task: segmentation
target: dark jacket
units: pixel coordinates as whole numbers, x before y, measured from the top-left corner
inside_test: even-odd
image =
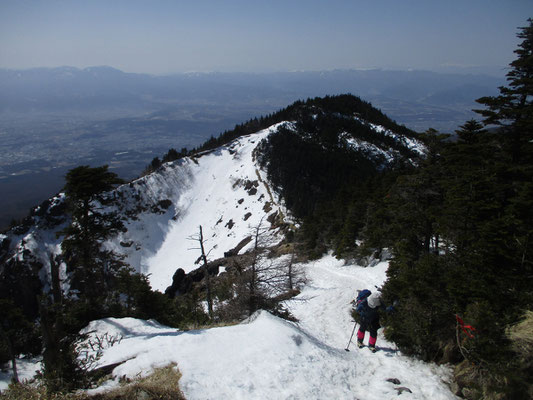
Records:
[[[379,318],[379,309],[385,309],[383,305],[375,308],[371,308],[368,304],[367,299],[366,299],[358,305],[357,310],[360,317],[360,325],[363,330],[377,331],[380,327]]]

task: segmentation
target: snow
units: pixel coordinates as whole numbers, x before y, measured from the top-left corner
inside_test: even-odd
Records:
[[[400,153],[391,149],[385,150],[376,145],[364,140],[349,137],[346,133],[342,138],[343,138],[348,146],[353,150],[360,151],[364,154],[372,158],[380,158],[384,159],[386,163],[390,163],[394,161],[396,156]]]
[[[387,262],[382,262],[373,267],[362,267],[348,264],[329,255],[317,261],[299,265],[306,270],[309,281],[299,296],[286,304],[299,322],[288,322],[261,310],[248,320],[238,325],[199,330],[181,331],[164,326],[153,320],[147,321],[130,318],[111,318],[94,321],[83,330],[94,339],[95,335],[119,339],[112,347],[104,346],[98,366],[125,361],[113,370],[113,379],[88,393],[95,393],[107,390],[118,385],[121,377],[134,378],[149,375],[153,369],[175,363],[182,374],[180,385],[187,399],[261,399],[270,398],[297,399],[390,399],[398,397],[398,387],[407,387],[412,393],[404,392],[401,396],[412,399],[456,399],[447,386],[451,378],[451,368],[422,362],[403,355],[378,332],[378,353],[372,353],[367,348],[359,349],[351,342],[349,352],[345,352],[354,324],[350,316],[350,304],[358,289],[369,288],[373,290],[382,284],[386,276]],[[7,387],[8,375],[3,374],[3,388]],[[30,368],[25,367],[24,378],[30,377]],[[401,383],[396,385],[386,380],[397,378]]]
[[[362,123],[367,125],[373,129],[377,133],[379,133],[392,138],[397,142],[398,142],[412,151],[417,153],[421,156],[425,156],[427,152],[427,148],[422,142],[412,138],[402,135],[397,134],[381,125],[376,124],[368,122],[358,117],[353,117]],[[373,150],[379,155],[383,150],[376,147],[376,146],[363,141],[357,140],[353,140],[348,143],[357,149],[361,147],[365,150],[369,150],[371,155]]]
[[[384,127],[380,125],[373,124],[372,122],[368,124],[377,132],[382,133],[385,135],[393,138],[401,143],[409,149],[417,153],[422,156],[426,155],[427,150],[426,146],[421,142],[403,135],[399,135]]]
[[[340,136],[344,141],[348,147],[356,151],[361,152],[371,159],[382,159],[386,164],[390,164],[400,157],[400,152],[391,148],[385,148],[380,146],[358,138],[353,138],[350,134],[343,132]],[[393,138],[395,142],[399,143],[410,150],[422,156],[426,155],[427,149],[423,143],[407,136],[399,135],[388,129],[380,125],[370,123],[355,116],[355,119],[368,126],[377,133],[389,137]],[[411,160],[409,161],[412,163],[415,161]]]
[[[201,330],[181,331],[164,326],[155,321],[110,318],[92,322],[85,330],[93,335],[122,338],[111,346],[103,348],[99,366],[125,361],[113,370],[113,379],[94,391],[101,391],[117,385],[122,376],[133,378],[149,374],[155,368],[175,362],[182,373],[181,387],[188,399],[258,399],[273,398],[296,399],[373,399],[396,398],[398,386],[386,381],[394,377],[413,392],[401,394],[412,399],[455,399],[446,384],[451,378],[450,368],[424,363],[404,356],[380,334],[377,345],[380,350],[373,355],[367,348],[359,349],[350,343],[350,352],[345,352],[354,324],[350,315],[350,303],[358,290],[382,285],[386,277],[387,262],[364,268],[327,255],[320,260],[296,266],[306,271],[309,281],[296,298],[285,303],[299,323],[288,322],[262,311],[239,325]],[[116,189],[116,195],[122,197],[124,210],[128,212],[127,231],[106,243],[107,247],[126,256],[126,261],[139,271],[148,274],[152,288],[162,291],[171,284],[173,274],[179,266],[188,272],[196,268],[195,262],[200,255],[197,242],[192,239],[202,226],[210,261],[216,259],[235,247],[273,212],[287,213],[279,199],[268,187],[265,175],[256,165],[253,152],[258,143],[278,128],[279,124],[252,135],[242,137],[225,146],[196,158],[186,158],[162,165],[161,170]],[[49,268],[48,254],[60,252],[60,240],[55,237],[55,230],[33,230],[24,236],[16,254],[21,258],[27,248]],[[40,365],[32,362],[21,362],[23,379],[30,378]],[[281,239],[281,234],[270,228],[268,238],[272,244]],[[7,386],[9,373],[1,373],[0,389]],[[163,200],[170,200],[167,210],[156,206]],[[266,212],[266,202],[271,203],[272,209]],[[256,182],[254,190],[250,190],[249,182]],[[252,241],[241,252],[253,246]]]
[[[183,374],[180,385],[187,399],[259,399],[272,398],[295,399],[376,399],[397,398],[397,387],[408,387],[413,393],[404,392],[402,396],[413,399],[455,399],[446,383],[452,376],[448,367],[424,363],[402,355],[393,344],[388,342],[379,333],[377,354],[371,353],[368,348],[358,349],[350,343],[350,352],[345,351],[354,325],[350,316],[350,301],[354,298],[357,289],[368,288],[374,289],[383,283],[387,267],[386,261],[367,268],[350,265],[329,255],[317,261],[301,265],[305,269],[310,280],[296,299],[286,302],[292,313],[299,319],[298,323],[288,322],[263,311],[257,313],[248,320],[238,325],[201,330],[181,331],[161,325],[155,321],[146,321],[129,318],[110,318],[93,322],[84,330],[93,334],[121,337],[120,342],[104,350],[99,366],[124,361],[113,372],[113,379],[90,394],[115,387],[121,377],[133,378],[148,375],[155,368],[175,363]],[[400,379],[400,385],[387,382],[391,378]]]
[[[196,159],[187,158],[164,166],[161,173],[157,172],[135,182],[132,186],[126,185],[120,189],[130,199],[134,191],[144,197],[141,202],[155,205],[158,201],[168,199],[173,204],[164,214],[143,213],[127,223],[127,231],[108,243],[108,247],[127,256],[126,261],[138,271],[148,275],[153,290],[163,291],[171,285],[174,272],[180,267],[189,272],[199,267],[196,262],[200,256],[199,243],[194,240],[202,226],[206,249],[211,260],[223,257],[224,253],[234,248],[262,222],[267,226],[266,217],[276,211],[287,214],[279,201],[267,187],[265,174],[257,167],[253,157],[253,151],[259,142],[285,123],[280,123],[255,134],[239,138],[228,145],[207,153]],[[269,231],[269,242],[274,243],[282,238],[275,231]],[[255,182],[254,191],[246,189],[247,182]],[[272,210],[267,213],[264,208],[266,202],[271,202]],[[133,243],[126,250],[120,243]],[[245,251],[254,243],[250,244],[241,251]]]
[[[20,382],[21,381],[29,380],[33,378],[36,372],[40,371],[41,367],[41,363],[39,359],[17,359],[17,369]],[[0,370],[0,391],[6,390],[8,387],[11,380],[12,375],[11,370],[11,362],[9,362],[9,370]]]

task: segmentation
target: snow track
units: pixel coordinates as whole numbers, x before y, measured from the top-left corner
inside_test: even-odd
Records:
[[[381,263],[374,267],[364,268],[348,264],[326,255],[320,260],[303,265],[310,281],[297,298],[286,303],[298,320],[297,324],[280,319],[265,312],[256,313],[249,321],[233,326],[183,332],[149,321],[128,318],[93,321],[85,330],[93,335],[121,338],[120,342],[104,350],[99,365],[124,362],[113,370],[113,380],[90,392],[101,392],[118,385],[121,377],[134,378],[150,374],[153,369],[175,362],[182,373],[181,387],[187,399],[247,399],[306,399],[352,399],[377,400],[398,398],[398,388],[405,387],[412,392],[401,392],[401,398],[434,400],[455,399],[445,383],[451,376],[450,368],[424,363],[402,355],[379,334],[378,341],[379,352],[373,354],[368,348],[358,349],[354,343],[350,345],[351,352],[344,351],[354,325],[350,315],[350,302],[354,297],[357,289],[371,288],[384,282],[387,263]],[[0,388],[8,387],[9,375],[2,375]],[[31,377],[32,369],[27,367],[22,377]],[[395,384],[386,380],[396,378],[402,383]]]
[[[307,266],[306,270],[310,283],[295,300],[291,301],[289,305],[292,313],[300,320],[299,326],[304,332],[337,349],[344,349],[348,343],[354,324],[350,314],[351,308],[350,302],[355,298],[357,290],[367,288],[375,291],[375,286],[381,286],[386,278],[387,263],[383,262],[371,268],[363,268],[351,265],[344,265],[344,261],[328,256]],[[349,347],[351,351],[335,355],[340,363],[349,362],[344,373],[346,380],[343,384],[348,388],[354,397],[349,396],[336,398],[388,399],[398,396],[398,387],[408,387],[413,393],[404,392],[403,396],[415,399],[450,399],[455,398],[444,381],[451,378],[450,371],[446,368],[424,363],[402,355],[397,350],[395,345],[386,341],[379,330],[377,346],[380,350],[372,354],[368,348],[358,349],[355,343],[355,335]],[[398,379],[402,384],[396,386],[386,380],[392,378]],[[368,332],[364,343],[368,344]]]
[[[148,374],[153,368],[176,362],[183,375],[180,386],[188,399],[396,399],[399,387],[408,387],[412,393],[402,392],[401,397],[416,399],[455,399],[442,379],[449,379],[449,370],[414,360],[398,353],[393,344],[388,343],[380,336],[378,340],[379,351],[373,355],[367,348],[358,349],[352,344],[350,353],[344,350],[353,327],[350,312],[350,303],[357,289],[381,284],[385,278],[386,262],[371,268],[347,266],[329,255],[320,260],[305,265],[310,282],[296,299],[286,303],[300,322],[296,324],[282,320],[265,312],[256,313],[250,321],[234,326],[184,332],[159,325],[153,321],[143,321],[132,319],[109,319],[93,322],[86,330],[124,336],[120,343],[106,350],[100,364],[107,364],[128,360],[114,370],[115,381],[108,384],[114,385],[121,376],[133,377]],[[392,378],[398,379],[402,384],[396,385],[386,380]]]

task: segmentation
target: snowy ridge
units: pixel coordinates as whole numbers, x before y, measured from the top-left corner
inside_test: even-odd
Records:
[[[347,146],[353,150],[360,152],[366,156],[372,159],[379,159],[384,160],[386,164],[390,164],[397,158],[400,156],[398,151],[391,149],[385,150],[378,146],[372,143],[360,139],[352,138],[348,133],[341,134],[341,140],[344,140]]]
[[[350,148],[360,151],[373,158],[380,158],[384,159],[386,163],[390,163],[400,157],[400,153],[392,148],[384,149],[376,145],[360,139],[350,137],[346,132],[340,136]],[[383,126],[366,121],[358,117],[354,117],[354,119],[369,127],[377,133],[393,139],[397,143],[417,154],[422,157],[425,157],[428,148],[420,141],[404,135],[400,135]],[[409,162],[414,163],[412,159]]]
[[[183,332],[160,325],[154,321],[143,321],[130,318],[94,321],[85,330],[93,335],[107,333],[112,336],[122,336],[121,342],[105,350],[98,364],[103,365],[125,361],[113,371],[114,379],[95,391],[101,391],[117,385],[119,377],[126,376],[132,378],[149,374],[154,369],[175,362],[182,373],[181,386],[187,399],[265,399],[270,398],[289,399],[382,399],[397,398],[400,388],[408,388],[412,393],[404,392],[403,396],[415,399],[455,399],[445,383],[451,376],[450,369],[417,361],[400,354],[393,344],[386,342],[380,333],[378,340],[379,351],[373,355],[367,348],[358,349],[352,343],[350,352],[345,351],[353,325],[348,311],[356,290],[381,284],[385,278],[386,261],[370,269],[347,264],[327,255],[320,260],[304,265],[312,281],[295,300],[288,301],[287,305],[300,321],[296,324],[282,320],[265,312],[256,313],[250,320],[235,326]],[[386,380],[397,378],[402,383],[396,384]]]
[[[120,233],[105,244],[107,248],[126,256],[126,260],[136,271],[148,274],[152,289],[163,291],[172,284],[172,277],[177,268],[183,268],[186,273],[199,267],[196,262],[200,255],[199,251],[190,249],[199,246],[190,238],[198,233],[201,224],[206,241],[205,245],[211,260],[223,257],[225,252],[233,249],[261,223],[268,227],[267,217],[279,216],[286,219],[288,214],[277,195],[270,190],[265,176],[254,160],[253,151],[260,141],[286,123],[282,122],[254,134],[241,137],[228,144],[210,152],[164,164],[156,172],[119,187],[108,194],[118,200],[118,210],[124,217],[127,231]],[[33,216],[33,224],[26,233],[10,236],[10,253],[19,260],[34,261],[43,265],[40,274],[43,282],[50,282],[50,254],[60,255],[61,237],[57,238],[56,233],[67,226],[67,219],[56,225],[46,223],[46,217]],[[282,239],[282,234],[272,228],[269,232],[269,240],[272,244]],[[49,201],[52,205],[59,206],[64,203],[64,194],[60,194]],[[0,240],[8,240],[7,235]],[[65,275],[65,266],[61,270]],[[246,246],[241,251],[246,252]]]
[[[426,154],[427,149],[425,145],[421,143],[421,142],[403,135],[399,135],[384,127],[380,125],[378,125],[371,123],[367,124],[372,127],[375,131],[379,133],[383,133],[384,135],[392,138],[396,141],[400,143],[404,146],[422,156]]]
[[[296,122],[284,121],[254,134],[241,137],[226,145],[212,151],[164,164],[156,172],[119,187],[108,194],[117,199],[119,204],[117,211],[123,216],[126,230],[106,243],[107,248],[125,256],[125,261],[137,271],[148,275],[152,287],[163,292],[172,282],[172,276],[179,267],[186,272],[196,269],[199,252],[191,249],[198,246],[190,239],[198,233],[201,225],[206,240],[205,244],[211,260],[223,257],[225,253],[233,249],[261,223],[267,225],[266,219],[287,222],[289,214],[283,206],[281,199],[270,189],[265,175],[255,160],[254,151],[259,142],[282,126],[309,140],[315,140],[308,134],[296,132]],[[49,215],[40,213],[37,209],[33,224],[26,233],[0,239],[3,245],[9,241],[11,255],[42,265],[41,277],[45,282],[50,270],[50,255],[60,255],[60,240],[55,235],[69,223],[65,216],[61,216],[62,220],[53,224],[45,223]],[[373,160],[379,165],[391,164],[401,156],[398,150],[374,144],[339,133],[345,145]],[[372,128],[379,135],[387,136],[416,152],[423,155],[425,147],[415,140],[395,134],[384,127],[359,120]],[[64,201],[64,195],[60,194],[50,201],[48,212],[54,207],[60,208]],[[282,235],[271,229],[270,240],[272,244],[281,239]],[[244,252],[253,244],[249,244],[240,251]]]
[[[199,250],[191,250],[199,245],[190,239],[198,233],[201,225],[206,242],[206,251],[210,251],[210,260],[223,257],[224,253],[234,248],[260,224],[268,225],[266,218],[271,214],[287,215],[278,198],[269,189],[264,175],[255,162],[253,152],[258,143],[285,123],[280,123],[255,134],[239,138],[225,146],[194,158],[186,158],[163,165],[161,169],[145,177],[117,189],[117,196],[124,199],[122,211],[131,216],[126,223],[127,232],[122,233],[106,244],[109,248],[127,256],[126,261],[138,271],[149,275],[150,283],[153,289],[164,291],[172,282],[172,276],[178,267],[188,272],[199,267],[195,263],[200,255]],[[270,230],[271,244],[282,239],[278,231]],[[134,212],[140,203],[146,208],[138,213]],[[245,252],[247,247],[240,250]]]

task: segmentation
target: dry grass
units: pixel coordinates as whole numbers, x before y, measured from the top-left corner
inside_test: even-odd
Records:
[[[514,350],[525,360],[531,360],[533,357],[533,311],[526,311],[524,319],[520,322],[507,330],[507,335],[512,342]]]
[[[210,323],[202,324],[195,324],[193,323],[187,324],[180,328],[180,330],[185,332],[193,330],[203,330],[207,329],[225,327],[238,325],[242,322],[238,320],[232,320],[230,321],[218,321]]]
[[[44,385],[35,385],[27,383],[14,385],[11,385],[9,389],[0,394],[0,400],[95,400],[149,400],[153,399],[168,400],[186,400],[179,387],[179,382],[181,374],[174,363],[165,367],[157,369],[151,375],[128,382],[120,387],[98,395],[90,396],[83,393],[55,394],[47,394]]]
[[[144,378],[139,379],[113,390],[100,395],[93,396],[89,399],[100,400],[136,400],[143,399],[180,400],[186,400],[179,387],[179,381],[181,377],[181,373],[177,369],[175,363],[170,365],[155,370],[154,373]]]
[[[0,393],[0,400],[77,400],[84,400],[89,398],[83,395],[75,394],[52,393],[52,394],[47,393],[46,388],[44,385],[32,383],[20,383],[18,384],[11,384],[8,389]]]

